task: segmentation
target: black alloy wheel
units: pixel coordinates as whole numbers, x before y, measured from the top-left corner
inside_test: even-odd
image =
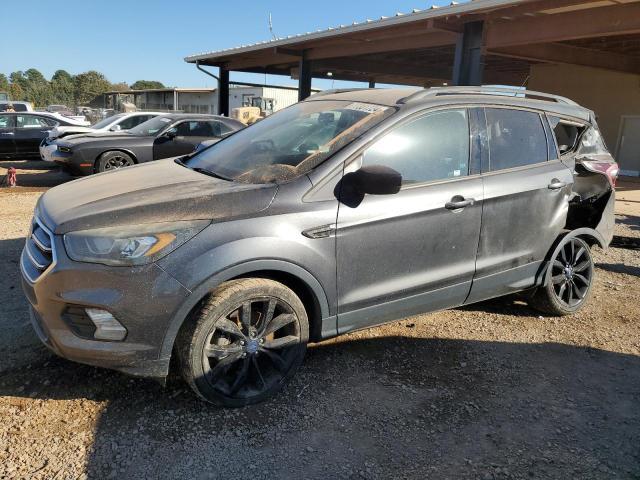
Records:
[[[538,289],[532,300],[532,305],[542,311],[554,315],[567,315],[575,312],[583,307],[590,295],[595,275],[594,266],[589,245],[579,238],[572,237],[564,240],[556,250],[548,268],[546,284]]]
[[[222,394],[230,397],[247,398],[261,395],[281,379],[296,361],[295,349],[301,342],[299,320],[291,307],[281,300],[271,297],[249,299],[217,321],[204,346],[202,359],[205,376],[212,387]]]
[[[97,165],[97,172],[105,172],[123,168],[134,165],[135,162],[131,156],[123,152],[117,151],[105,152],[98,160]]]
[[[272,280],[254,278],[231,281],[221,285],[201,307],[194,322],[188,323],[178,337],[178,353],[184,378],[201,397],[215,404],[231,407],[237,407],[259,402],[266,399],[282,388],[295,373],[303,360],[309,335],[309,327],[305,308],[295,293],[285,286]]]
[[[588,247],[583,244],[584,242],[574,238],[569,241],[561,248],[552,265],[552,275],[551,279],[555,293],[559,301],[571,308],[576,306],[583,301],[591,286],[593,274],[593,265],[588,251]]]

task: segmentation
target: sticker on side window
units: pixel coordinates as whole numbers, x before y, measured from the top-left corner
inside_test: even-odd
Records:
[[[359,111],[367,113],[375,113],[386,110],[390,107],[371,104],[356,102],[354,102],[344,107],[346,109]]]

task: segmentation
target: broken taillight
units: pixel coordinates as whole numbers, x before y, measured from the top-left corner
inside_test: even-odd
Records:
[[[606,176],[612,188],[615,188],[616,182],[619,172],[619,168],[617,163],[613,162],[592,160],[588,160],[582,159],[580,163],[583,167],[589,171],[602,174]]]

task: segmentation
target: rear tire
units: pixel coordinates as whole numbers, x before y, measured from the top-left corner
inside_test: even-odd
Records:
[[[96,171],[99,173],[118,169],[134,165],[135,163],[134,159],[126,153],[119,151],[109,151],[102,154],[98,159],[96,165]]]
[[[594,264],[588,244],[578,237],[570,237],[562,240],[561,244],[556,249],[547,269],[544,286],[539,288],[530,300],[530,305],[542,312],[555,316],[564,316],[572,314],[582,309],[590,297],[595,276]]]
[[[223,284],[204,302],[191,320],[187,320],[177,339],[177,354],[183,378],[202,399],[220,406],[229,407],[239,407],[264,401],[279,391],[293,376],[303,361],[309,336],[308,318],[303,304],[291,289],[273,280],[255,278],[234,280]]]

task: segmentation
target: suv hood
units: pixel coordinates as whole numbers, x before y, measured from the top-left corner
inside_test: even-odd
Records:
[[[253,214],[267,208],[277,192],[277,186],[272,184],[257,185],[232,182],[207,176],[177,164],[171,160],[163,160],[76,180],[49,190],[40,199],[36,208],[36,214],[56,235],[73,231],[112,226],[204,219],[217,220],[227,220]]]

